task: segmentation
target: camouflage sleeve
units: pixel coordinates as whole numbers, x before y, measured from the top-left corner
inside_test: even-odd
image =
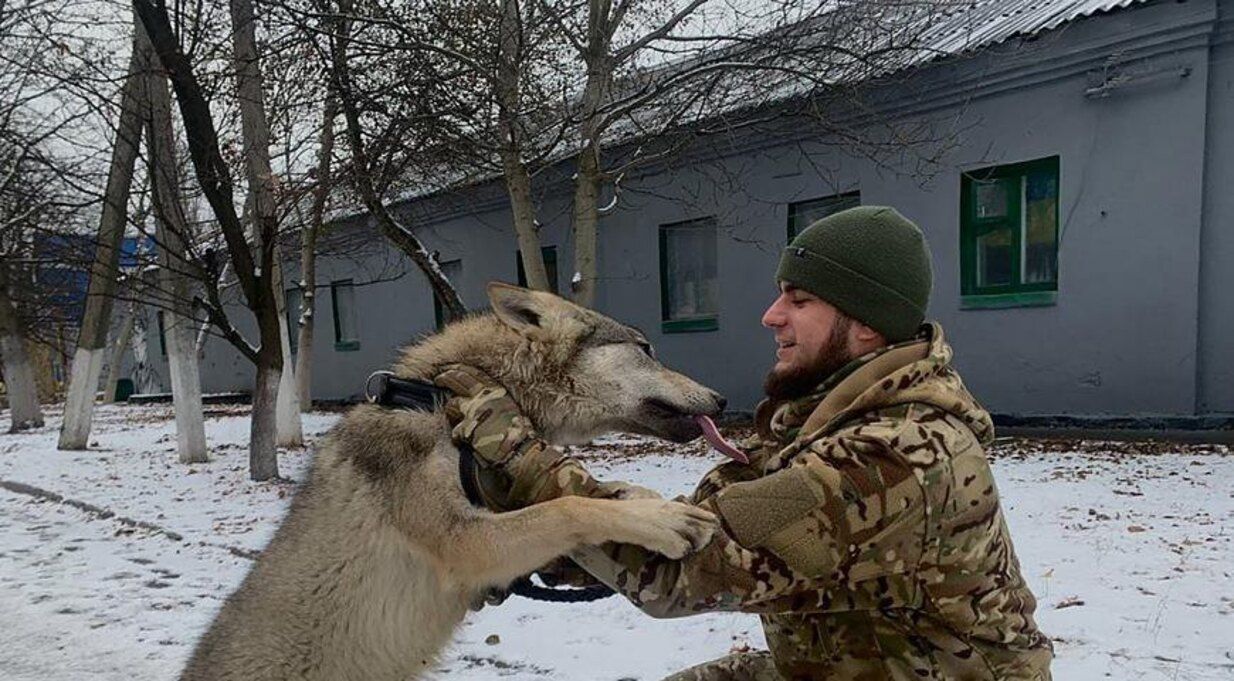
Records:
[[[510,510],[562,496],[585,496],[597,498],[614,498],[634,491],[634,487],[617,482],[601,482],[595,479],[580,462],[540,438],[530,420],[521,413],[517,405],[502,387],[471,367],[454,367],[438,376],[437,382],[455,391],[459,396],[448,401],[445,412],[453,425],[452,436],[456,443],[469,446],[486,468],[501,475],[503,484],[482,484],[481,488],[487,504],[496,510]],[[646,496],[646,491],[640,488],[634,496]]]
[[[838,466],[824,461],[813,448],[797,456],[790,467],[760,478],[727,485],[701,503],[721,516],[723,532],[701,552],[675,561],[638,547],[625,545],[584,548],[570,555],[577,563],[646,612],[656,617],[677,617],[704,611],[725,610],[766,613],[800,610],[803,597],[819,598],[834,586],[863,584],[877,590],[877,577],[914,570],[921,555],[926,530],[924,497],[917,476],[880,442],[840,438],[824,441],[815,445],[845,449],[853,455]],[[882,596],[871,593],[875,603]]]

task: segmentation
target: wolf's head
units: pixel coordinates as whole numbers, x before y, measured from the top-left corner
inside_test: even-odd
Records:
[[[407,350],[397,368],[399,375],[429,379],[444,365],[458,361],[482,369],[503,384],[544,437],[555,444],[581,443],[603,433],[616,431],[651,435],[684,443],[702,434],[694,415],[714,416],[723,410],[726,401],[720,394],[660,364],[645,336],[638,330],[551,294],[499,283],[489,283],[488,292],[493,314],[466,318]]]

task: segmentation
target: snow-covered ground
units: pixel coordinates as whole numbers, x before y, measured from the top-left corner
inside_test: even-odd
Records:
[[[187,467],[176,463],[169,407],[99,407],[90,452],[57,452],[58,414],[39,432],[0,436],[0,481],[28,485],[107,510],[116,517],[0,488],[0,680],[173,679],[203,628],[252,563],[243,554],[268,542],[295,488],[292,484],[247,481],[247,423],[242,409],[217,408],[205,422],[213,461]],[[996,448],[995,470],[1022,564],[1040,600],[1039,622],[1055,641],[1057,679],[1234,679],[1234,459],[1228,448],[1141,444],[1007,442]],[[469,616],[436,675],[443,680],[546,678],[578,680],[657,679],[672,670],[725,654],[735,647],[764,645],[757,618],[739,614],[713,614],[672,621],[652,620],[617,598],[586,605],[552,605],[513,599]],[[684,493],[715,460],[694,447],[684,455],[648,441],[612,439],[584,452],[600,477],[628,479],[671,494]],[[303,480],[311,454],[295,449],[279,456],[283,476]],[[305,432],[312,440],[327,430],[338,415],[322,413],[306,417]],[[179,539],[124,523],[120,518],[147,522],[171,530]]]

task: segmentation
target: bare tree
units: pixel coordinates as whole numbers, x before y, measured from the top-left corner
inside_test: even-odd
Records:
[[[269,157],[269,127],[265,112],[254,13],[250,0],[234,0],[230,4],[237,99],[242,125],[248,192],[253,197],[252,230],[247,230],[236,208],[230,171],[221,151],[213,114],[191,62],[181,48],[164,3],[157,0],[134,0],[134,7],[173,86],[189,144],[189,149],[199,186],[211,208],[228,251],[231,272],[256,320],[260,345],[252,346],[229,320],[217,286],[221,267],[216,259],[204,257],[201,281],[215,284],[205,288],[205,298],[197,300],[219,333],[256,365],[250,445],[250,476],[257,481],[278,477],[276,442],[277,430],[277,397],[283,368],[282,325],[275,291],[278,223],[275,201],[275,180]]]
[[[413,229],[390,210],[385,194],[401,175],[400,168],[389,161],[399,153],[393,150],[393,144],[407,128],[407,119],[397,116],[387,116],[387,127],[375,136],[364,122],[365,114],[377,111],[361,111],[361,96],[370,101],[356,86],[348,55],[352,42],[350,14],[353,6],[352,0],[339,0],[339,20],[333,24],[329,42],[329,54],[333,89],[337,96],[344,117],[351,154],[351,174],[353,185],[363,204],[374,218],[381,233],[413,261],[426,277],[434,293],[453,317],[463,316],[466,309],[458,293],[435,259],[416,235]],[[390,157],[382,158],[380,152],[375,156],[366,141],[369,136],[375,138]]]
[[[496,176],[503,178],[511,203],[513,225],[529,284],[546,287],[539,246],[538,197],[555,190],[560,167],[572,168],[570,213],[575,261],[571,281],[575,301],[590,306],[596,299],[597,233],[601,217],[620,206],[624,179],[642,167],[672,159],[714,135],[781,119],[821,137],[832,136],[854,149],[868,152],[873,135],[841,123],[854,110],[864,112],[862,126],[872,127],[859,84],[904,65],[925,51],[921,37],[948,0],[883,0],[845,5],[823,0],[742,4],[703,0],[669,3],[652,0],[503,0],[494,4],[422,0],[412,3],[366,0],[355,10],[340,8],[360,36],[342,66],[364,76],[350,79],[347,92],[359,111],[360,137],[379,150],[391,145],[389,131],[402,133],[399,142],[420,152],[415,165],[399,167],[404,188],[433,189],[432,177],[445,175],[457,186]],[[414,107],[394,100],[414,89],[418,93]],[[915,141],[892,135],[898,153]]]
[[[94,403],[106,347],[107,337],[119,274],[120,247],[126,225],[126,215],[142,128],[142,88],[141,59],[139,45],[135,44],[121,95],[119,126],[116,130],[111,162],[97,235],[95,259],[91,267],[86,306],[73,359],[58,446],[62,450],[82,450],[88,445]]]
[[[7,265],[0,265],[0,361],[3,365],[11,418],[10,433],[43,425],[44,419],[38,397],[37,386],[27,347],[27,338],[18,311],[9,294],[10,285]]]
[[[338,112],[337,96],[330,92],[323,101],[320,145],[315,175],[317,185],[313,193],[309,218],[302,226],[300,279],[298,286],[301,293],[301,308],[298,312],[298,335],[297,346],[300,350],[297,356],[295,370],[301,410],[306,411],[311,410],[312,353],[315,325],[317,244],[330,191],[334,186],[332,168],[335,134],[334,128]]]
[[[139,22],[135,27],[139,49],[140,69],[144,77],[146,146],[148,151],[148,175],[151,183],[158,245],[160,286],[170,297],[164,330],[177,430],[177,451],[182,464],[208,461],[204,427],[200,376],[193,334],[192,283],[185,266],[186,241],[192,238],[182,201],[169,94],[166,79],[157,69],[148,37]]]

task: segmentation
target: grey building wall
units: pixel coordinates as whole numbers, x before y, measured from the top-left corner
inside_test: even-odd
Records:
[[[999,45],[974,57],[920,69],[882,93],[883,110],[905,121],[925,120],[962,130],[938,174],[927,180],[910,168],[842,152],[819,136],[761,133],[699,147],[689,156],[627,180],[620,208],[601,223],[599,310],[644,329],[664,361],[727,394],[734,409],[751,409],[761,395],[761,378],[773,360],[772,336],[758,321],[775,294],[773,271],[786,240],[788,203],[859,189],[863,204],[892,204],[923,227],[931,244],[936,280],[929,316],[941,322],[956,351],[956,362],[975,394],[993,411],[1018,414],[1167,415],[1234,413],[1234,354],[1227,351],[1234,326],[1234,100],[1229,19],[1216,22],[1219,7],[1211,0],[1154,3],[1075,22],[1034,39]],[[1058,155],[1060,166],[1060,239],[1058,295],[1055,305],[995,310],[960,309],[960,173],[965,170]],[[386,248],[365,256],[324,258],[320,265],[313,396],[320,399],[356,397],[368,372],[388,365],[399,347],[434,329],[432,297],[421,275]],[[489,185],[449,199],[419,201],[401,208],[416,217],[422,239],[446,261],[462,259],[459,290],[468,306],[481,308],[486,281],[515,279],[515,243],[501,186]],[[718,221],[719,329],[710,332],[662,333],[661,325],[658,227],[663,224],[709,215]],[[359,350],[336,351],[328,283],[347,277],[357,282]],[[558,246],[559,284],[566,291],[571,273],[566,186],[561,186],[540,205],[544,245]],[[250,385],[252,369],[240,370],[228,350],[212,348],[202,375],[209,391]],[[1084,93],[1117,75],[1126,82],[1099,99]],[[361,219],[341,229],[366,230]],[[1224,16],[1234,0],[1220,0]]]
[[[1208,103],[1206,133],[1204,217],[1200,242],[1200,326],[1197,346],[1199,359],[1198,365],[1197,408],[1201,413],[1234,412],[1234,0],[1220,0],[1218,8],[1219,18],[1212,36],[1211,66],[1208,75]]]

